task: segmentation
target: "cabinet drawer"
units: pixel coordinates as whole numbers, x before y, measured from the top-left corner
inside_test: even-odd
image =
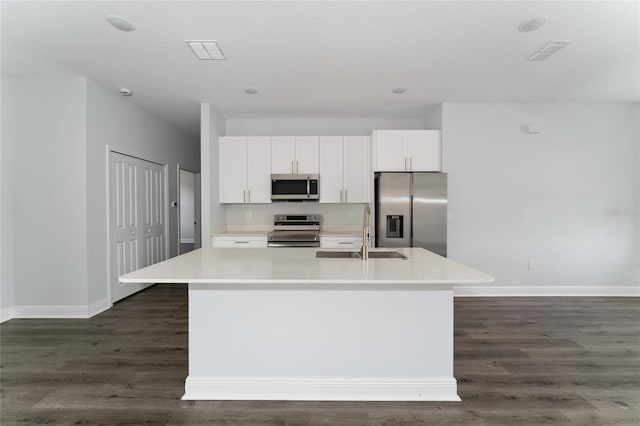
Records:
[[[331,248],[354,249],[360,249],[362,245],[362,237],[356,236],[320,236],[320,248]]]
[[[267,248],[267,237],[253,236],[214,236],[212,239],[212,244],[214,248]]]

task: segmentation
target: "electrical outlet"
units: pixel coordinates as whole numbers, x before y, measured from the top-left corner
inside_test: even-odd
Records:
[[[247,211],[246,214],[246,219],[250,220],[251,218],[252,220],[252,211]]]
[[[536,268],[536,263],[534,259],[529,259],[528,262],[528,269],[531,270],[535,270]]]
[[[354,213],[353,211],[349,211],[348,214],[349,219],[351,222],[354,218]]]

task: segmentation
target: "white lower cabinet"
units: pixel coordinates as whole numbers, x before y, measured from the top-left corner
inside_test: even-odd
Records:
[[[216,236],[212,237],[212,246],[215,248],[267,248],[267,236],[237,236],[227,235],[225,236]]]
[[[333,248],[352,249],[360,249],[362,246],[362,236],[320,236],[320,248],[328,248],[335,249]]]

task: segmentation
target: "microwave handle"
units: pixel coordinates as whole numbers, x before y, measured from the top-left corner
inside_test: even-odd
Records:
[[[307,176],[307,197],[310,197],[310,178],[311,177]]]

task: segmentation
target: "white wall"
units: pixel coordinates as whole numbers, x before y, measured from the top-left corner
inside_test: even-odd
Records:
[[[425,116],[425,129],[434,130],[442,130],[442,115],[443,109],[442,104],[438,104],[431,107],[427,109]]]
[[[362,136],[371,135],[373,130],[382,129],[424,129],[424,119],[412,119],[358,118],[349,119],[327,118],[273,118],[251,119],[230,119],[226,119],[226,130],[228,136],[301,136],[305,135],[332,136]]]
[[[639,221],[639,177],[640,109],[638,104],[571,104],[553,103],[483,104],[446,103],[443,107],[443,150],[444,168],[449,174],[449,220],[448,252],[450,257],[496,276],[496,286],[514,286],[515,294],[527,292],[526,286],[553,286],[546,290],[552,294],[562,294],[558,286],[589,287],[584,294],[599,293],[640,294],[640,255],[638,251]],[[520,127],[529,124],[539,125],[543,131],[539,134],[525,134]],[[528,270],[528,259],[535,259],[536,270]],[[612,287],[627,287],[616,291]],[[469,294],[479,291],[468,289]]]
[[[224,118],[215,108],[211,107],[209,103],[201,103],[201,156],[202,160],[201,177],[201,189],[202,221],[201,234],[203,247],[209,246],[212,229],[217,226],[226,224],[226,214],[224,206],[219,203],[218,164],[219,153],[218,150],[218,137],[226,135],[226,122]]]
[[[106,224],[108,219],[107,196],[107,146],[120,152],[163,164],[167,164],[169,203],[178,200],[178,165],[195,172],[200,172],[199,142],[197,138],[185,133],[167,122],[139,107],[127,99],[89,80],[87,102],[88,131],[87,136],[88,206],[89,268],[89,305],[107,298],[108,278],[107,246],[108,237]],[[179,254],[179,221],[177,208],[168,207],[169,217],[169,257]]]
[[[10,106],[10,101],[15,95],[13,80],[2,75],[0,85],[1,100],[0,113],[0,241],[0,321],[4,321],[13,315],[12,308],[14,304],[13,246],[13,207],[12,184],[12,141],[15,137],[12,132],[16,133],[12,126],[6,124],[13,122],[13,110]]]
[[[194,232],[194,224],[195,218],[194,211],[195,201],[194,197],[195,185],[195,175],[191,171],[180,170],[180,199],[179,203],[180,217],[180,243],[195,243]]]
[[[85,317],[108,307],[107,145],[127,153],[168,165],[169,200],[177,201],[178,192],[177,177],[178,163],[194,171],[200,171],[198,139],[185,134],[163,120],[83,77],[71,78],[18,78],[2,75],[2,203],[1,207],[2,251],[2,320],[11,317]],[[178,211],[174,209],[169,211],[170,255],[178,254]]]
[[[4,109],[10,109],[10,117],[3,117],[3,128],[8,128],[3,135],[3,145],[10,144],[10,156],[2,159],[12,165],[11,188],[2,191],[11,191],[13,239],[12,250],[15,293],[14,304],[28,310],[37,306],[78,307],[87,306],[87,202],[86,155],[86,78],[39,79],[11,78],[3,76],[3,94]],[[3,249],[3,262],[6,254]]]

